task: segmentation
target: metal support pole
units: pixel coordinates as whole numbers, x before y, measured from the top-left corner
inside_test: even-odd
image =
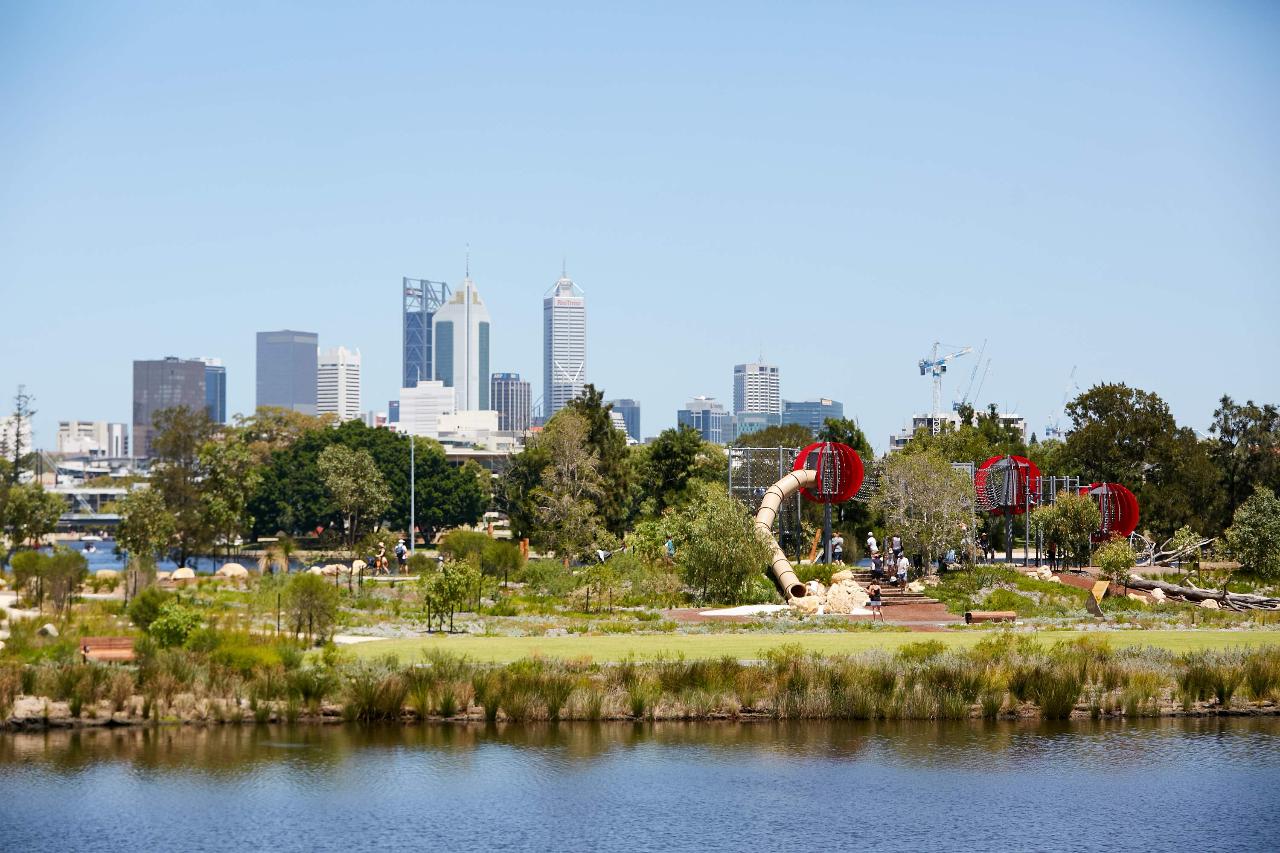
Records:
[[[416,538],[416,526],[415,522],[416,512],[416,475],[415,452],[415,439],[412,432],[409,436],[410,446],[410,482],[411,486],[409,524],[409,546],[410,556],[414,554]]]
[[[832,507],[830,503],[824,503],[824,535],[825,539],[824,554],[825,564],[830,566],[832,562],[832,547],[831,543],[832,535]]]

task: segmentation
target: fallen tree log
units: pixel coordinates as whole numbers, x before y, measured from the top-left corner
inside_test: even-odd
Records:
[[[1280,610],[1280,598],[1276,598],[1242,593],[1232,593],[1221,590],[1183,586],[1134,576],[1129,578],[1127,585],[1129,588],[1147,591],[1159,589],[1168,597],[1175,597],[1194,602],[1213,600],[1228,608],[1239,610],[1245,609]]]

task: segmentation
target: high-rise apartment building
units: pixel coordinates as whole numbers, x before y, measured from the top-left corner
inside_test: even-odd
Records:
[[[763,413],[781,415],[782,411],[779,370],[777,366],[760,363],[747,363],[734,365],[733,406],[734,414],[749,413]]]
[[[334,414],[339,421],[355,420],[361,417],[360,405],[361,399],[361,355],[359,349],[349,350],[342,346],[324,348],[319,351],[317,365],[316,414]]]
[[[729,417],[722,404],[709,396],[697,396],[690,400],[683,409],[677,410],[677,424],[689,426],[697,430],[705,441],[723,445],[726,440],[725,429]]]
[[[227,423],[226,400],[226,369],[221,360],[217,358],[201,357],[196,359],[205,364],[205,380],[206,410],[211,421],[217,424],[223,424]]]
[[[317,365],[318,337],[316,333],[290,330],[261,332],[257,334],[256,385],[256,407],[272,406],[312,415],[316,413]]]
[[[59,422],[56,444],[58,453],[73,456],[122,459],[129,456],[128,425],[124,423],[99,421],[92,422],[78,421]]]
[[[137,360],[133,362],[133,410],[132,417],[133,451],[138,458],[151,457],[152,417],[156,411],[182,406],[196,412],[207,407],[206,384],[206,365],[202,361],[167,357],[160,360]]]
[[[640,408],[639,402],[633,399],[618,399],[609,401],[613,412],[620,414],[625,424],[625,430],[628,436],[637,442],[641,441]]]
[[[543,416],[547,420],[573,399],[581,395],[586,383],[586,321],[584,292],[564,273],[544,298],[544,379]]]
[[[432,329],[433,342],[434,378],[456,391],[458,410],[490,410],[489,391],[490,316],[469,275],[445,304],[434,313]]]
[[[490,391],[490,406],[499,413],[499,431],[527,432],[531,425],[531,387],[529,382],[521,379],[519,373],[494,373],[491,378]]]
[[[418,380],[430,380],[434,375],[432,339],[434,313],[448,300],[450,289],[445,282],[434,281],[404,277],[402,281],[402,344],[403,350],[402,373],[402,387],[413,387]]]
[[[789,425],[793,424],[807,427],[816,435],[827,419],[843,419],[843,406],[841,402],[825,398],[811,401],[784,401],[782,420],[783,425]]]

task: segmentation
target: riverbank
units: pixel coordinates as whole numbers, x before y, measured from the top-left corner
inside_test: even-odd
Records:
[[[951,648],[936,638],[904,644],[891,653],[882,649],[842,655],[816,655],[795,644],[760,651],[760,660],[665,658],[608,663],[529,657],[501,666],[434,651],[407,665],[391,655],[368,661],[329,649],[321,661],[304,662],[300,656],[243,677],[233,666],[198,659],[180,650],[161,650],[147,656],[136,670],[87,664],[47,664],[0,669],[0,715],[9,729],[362,721],[456,723],[585,720],[697,720],[856,719],[875,720],[1137,718],[1196,716],[1272,716],[1280,713],[1280,645],[1180,653],[1148,646],[1114,646],[1100,636],[1045,642],[1032,635],[1005,631],[988,634],[966,648]]]

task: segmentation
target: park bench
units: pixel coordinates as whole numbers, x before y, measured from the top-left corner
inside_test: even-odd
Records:
[[[113,662],[133,661],[135,657],[134,642],[133,638],[127,637],[84,637],[81,641],[81,651],[84,661]]]

